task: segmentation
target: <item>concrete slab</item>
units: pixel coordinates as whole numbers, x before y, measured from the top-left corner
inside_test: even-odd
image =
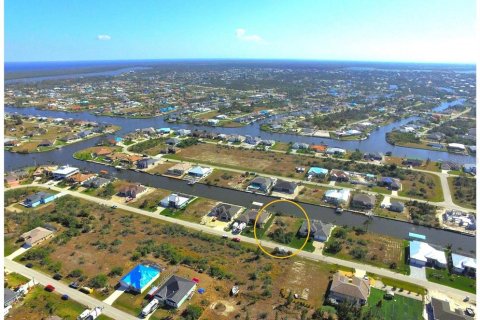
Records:
[[[6,257],[7,259],[12,260],[21,255],[30,249],[32,247],[21,247],[10,255]]]
[[[116,299],[117,299],[125,292],[127,288],[120,286],[118,289],[113,292],[110,296],[106,298],[103,302],[109,305],[112,305]]]

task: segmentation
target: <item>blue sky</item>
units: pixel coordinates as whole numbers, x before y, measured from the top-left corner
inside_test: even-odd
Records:
[[[241,0],[191,0],[187,1],[173,0],[136,1],[48,0],[43,1],[5,0],[5,61],[54,61],[87,60],[233,58],[252,59],[302,59],[325,60],[446,62],[472,63],[476,60],[475,35],[475,0]]]

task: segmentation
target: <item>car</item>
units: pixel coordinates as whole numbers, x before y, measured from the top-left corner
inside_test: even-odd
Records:
[[[49,284],[45,287],[45,289],[46,291],[51,292],[55,291],[55,287]]]
[[[464,302],[468,302],[469,301],[469,297],[467,295],[463,300]]]
[[[229,237],[228,236],[227,234],[223,234],[222,237],[223,238],[225,239]]]
[[[117,205],[112,205],[111,207],[112,209],[116,209],[117,207]]]
[[[31,263],[29,263],[27,264],[26,265],[27,268],[32,268],[33,266],[33,264]]]
[[[74,289],[78,289],[80,286],[81,285],[77,282],[72,282],[69,284],[69,288],[70,287]]]
[[[64,300],[69,300],[69,296],[66,294],[65,294],[61,296],[61,299]]]
[[[232,238],[232,241],[236,242],[240,242],[241,240],[239,239],[241,238],[236,237]]]
[[[57,273],[53,276],[53,279],[57,280],[61,280],[63,277],[61,274]]]
[[[474,312],[473,308],[467,307],[469,308],[466,308],[465,312],[468,316],[472,317],[475,316],[475,312]]]

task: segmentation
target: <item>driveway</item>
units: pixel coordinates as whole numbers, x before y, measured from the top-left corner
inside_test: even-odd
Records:
[[[411,264],[410,269],[410,276],[413,278],[421,280],[427,280],[426,278],[426,274],[425,267],[412,266]]]

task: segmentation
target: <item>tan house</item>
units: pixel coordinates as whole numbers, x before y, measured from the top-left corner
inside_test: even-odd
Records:
[[[359,306],[366,304],[370,291],[369,281],[361,278],[355,277],[350,278],[343,275],[339,272],[338,272],[333,275],[333,277],[328,298],[338,303],[345,302],[353,303]]]
[[[166,173],[168,175],[177,176],[181,176],[188,172],[188,171],[191,167],[191,164],[187,163],[179,163],[175,165],[167,170]]]
[[[54,233],[51,231],[42,227],[38,227],[36,228],[31,230],[21,235],[20,238],[24,241],[26,245],[32,247],[52,237],[53,237]]]

